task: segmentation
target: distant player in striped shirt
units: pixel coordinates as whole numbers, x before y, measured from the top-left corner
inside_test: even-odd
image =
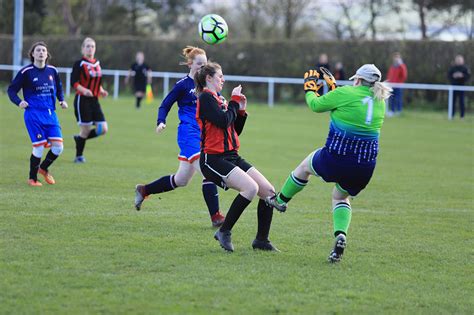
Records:
[[[311,175],[319,177],[328,182],[336,182],[332,195],[333,219],[334,227],[335,245],[328,258],[329,262],[338,262],[342,257],[346,244],[346,237],[351,219],[351,208],[349,197],[355,196],[367,186],[375,169],[378,150],[378,140],[384,119],[385,107],[385,101],[390,95],[391,89],[380,82],[382,77],[378,68],[372,64],[366,64],[359,68],[354,76],[349,79],[354,81],[353,86],[336,87],[334,78],[327,72],[324,76],[332,91],[320,97],[318,93],[321,86],[316,83],[320,75],[318,71],[312,70],[306,72],[304,89],[306,93],[306,102],[313,112],[330,112],[331,118],[326,145],[309,154],[290,175],[278,195],[266,200],[279,211],[285,211],[289,201],[306,186]]]
[[[55,112],[55,100],[58,99],[62,108],[66,109],[68,106],[64,99],[61,81],[58,72],[56,68],[47,64],[50,55],[44,42],[38,42],[33,44],[29,52],[29,56],[32,63],[22,68],[17,74],[8,88],[8,94],[11,101],[19,107],[24,109],[24,121],[33,146],[32,153],[30,159],[30,168],[28,184],[31,186],[42,186],[37,177],[38,172],[42,175],[48,184],[55,184],[55,180],[48,170],[51,165],[63,151],[63,141],[60,124]],[[51,146],[50,150],[41,164],[41,157],[46,146]],[[21,88],[23,92],[23,101],[17,94]]]
[[[74,63],[71,78],[71,83],[76,92],[74,103],[75,116],[80,129],[80,133],[74,136],[76,147],[76,152],[75,163],[84,163],[85,159],[83,153],[86,141],[105,134],[108,130],[108,126],[101,108],[98,98],[108,96],[108,92],[102,87],[101,82],[102,75],[101,70],[100,61],[95,58],[96,44],[94,40],[88,37],[83,40],[82,47],[82,51],[83,57]]]

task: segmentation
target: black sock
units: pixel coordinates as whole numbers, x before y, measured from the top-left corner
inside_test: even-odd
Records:
[[[202,192],[209,211],[209,213],[211,217],[216,213],[219,211],[219,203],[217,187],[215,184],[205,179],[204,179],[202,183]]]
[[[78,137],[75,137],[76,145],[76,157],[81,156],[83,155],[83,151],[85,146],[86,140],[80,136],[76,136]]]
[[[96,129],[92,129],[89,134],[87,138],[88,139],[92,139],[98,136],[97,132],[96,134]]]
[[[175,182],[174,179],[174,175],[169,175],[161,177],[153,182],[146,185],[145,186],[146,195],[152,194],[156,194],[165,192],[173,190],[177,187]]]
[[[241,215],[245,209],[251,202],[251,200],[249,200],[244,197],[240,194],[238,194],[231,205],[224,222],[220,229],[220,231],[230,231]]]
[[[142,99],[142,97],[136,97],[136,108],[140,108],[141,103]]]
[[[30,158],[30,166],[29,179],[37,180],[37,176],[38,170],[40,164],[41,158],[36,157],[32,154]]]
[[[268,240],[269,233],[271,225],[273,213],[273,209],[272,207],[267,205],[267,204],[264,200],[260,199],[258,205],[257,211],[258,225],[258,229],[257,233],[256,238],[263,241]]]
[[[47,171],[49,167],[54,161],[59,156],[57,155],[56,155],[50,150],[46,156],[46,157],[43,161],[40,166],[40,168],[46,171]]]

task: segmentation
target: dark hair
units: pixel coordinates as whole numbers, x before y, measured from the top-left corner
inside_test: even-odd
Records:
[[[32,62],[34,62],[33,53],[36,47],[39,46],[44,46],[48,51],[48,48],[45,42],[41,41],[37,42],[35,42],[31,47],[29,51],[29,55],[31,63]],[[49,52],[49,50],[47,54],[46,63],[47,63],[50,58],[51,60],[51,56]]]
[[[195,73],[194,78],[195,83],[196,87],[195,90],[197,95],[201,94],[203,90],[206,86],[206,78],[209,74],[211,77],[215,75],[218,70],[222,69],[220,65],[218,63],[212,62],[208,62],[207,64],[203,66]]]

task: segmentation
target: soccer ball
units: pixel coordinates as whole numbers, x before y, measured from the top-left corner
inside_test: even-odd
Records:
[[[210,14],[203,17],[200,22],[198,27],[200,36],[205,43],[212,45],[217,44],[223,41],[227,38],[228,32],[228,28],[227,24],[224,19],[220,16],[216,14]]]

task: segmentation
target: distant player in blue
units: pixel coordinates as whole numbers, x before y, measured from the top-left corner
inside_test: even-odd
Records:
[[[171,108],[175,102],[178,102],[178,114],[180,121],[178,128],[177,140],[180,151],[178,158],[180,162],[176,174],[164,176],[146,185],[136,184],[135,208],[139,211],[145,198],[151,194],[157,194],[173,190],[178,187],[183,187],[187,185],[197,170],[201,174],[199,163],[200,151],[200,129],[196,119],[196,103],[197,99],[195,93],[194,75],[201,67],[207,63],[207,59],[205,51],[200,48],[188,46],[183,51],[183,55],[186,60],[185,64],[189,67],[190,71],[187,76],[178,81],[170,93],[166,96],[158,110],[158,115],[156,132],[159,134],[166,128],[166,118]],[[202,185],[202,192],[207,205],[213,226],[218,227],[223,223],[225,218],[219,210],[219,206],[217,186],[213,183],[204,179]]]
[[[55,112],[55,100],[58,99],[62,108],[66,109],[68,106],[64,99],[61,81],[58,72],[56,68],[46,64],[50,57],[45,42],[38,42],[33,44],[29,52],[29,56],[32,64],[24,67],[19,71],[8,88],[8,94],[11,101],[19,107],[24,109],[24,121],[33,146],[32,154],[30,158],[30,168],[28,184],[31,186],[42,186],[37,177],[38,172],[42,175],[48,184],[55,184],[55,180],[48,170],[49,167],[63,151],[63,141],[60,124]],[[41,157],[46,146],[51,146],[50,150],[41,164]],[[22,89],[24,100],[17,96],[20,89]]]

